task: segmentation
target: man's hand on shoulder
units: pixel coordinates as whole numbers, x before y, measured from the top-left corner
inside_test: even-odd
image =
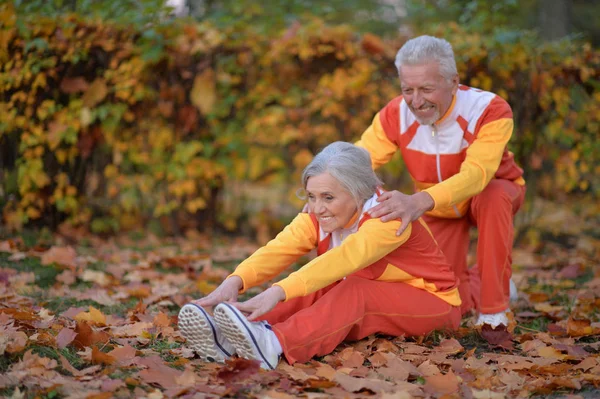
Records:
[[[377,200],[379,204],[369,210],[370,217],[379,218],[383,222],[397,219],[401,219],[401,225],[396,234],[400,235],[412,221],[417,220],[423,213],[434,208],[434,202],[431,196],[425,192],[421,192],[411,195],[407,195],[395,190],[383,193]]]

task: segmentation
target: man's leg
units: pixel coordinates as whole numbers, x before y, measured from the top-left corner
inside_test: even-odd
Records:
[[[507,180],[493,179],[479,195],[473,197],[468,215],[471,222],[477,226],[478,230],[477,255],[477,262],[481,279],[481,285],[480,310],[482,314],[493,314],[501,312],[509,308],[509,283],[512,272],[512,250],[514,234],[513,217],[524,202],[525,188]]]
[[[467,258],[469,247],[469,233],[470,223],[466,217],[458,219],[450,219],[436,218],[424,215],[423,218],[427,224],[438,244],[460,281],[459,290],[462,302],[461,311],[463,315],[478,305],[474,300],[479,298],[473,296],[470,278],[467,266]]]
[[[277,336],[289,363],[306,362],[316,355],[325,355],[331,353],[343,340],[357,340],[377,332],[390,335],[398,336],[403,334],[409,336],[426,334],[435,329],[449,328],[456,329],[460,322],[460,309],[452,306],[430,293],[403,283],[382,282],[355,277],[347,277],[309,307],[298,312],[282,322],[271,326]]]

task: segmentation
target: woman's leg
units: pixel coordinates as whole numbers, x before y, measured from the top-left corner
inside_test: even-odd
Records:
[[[304,309],[309,307],[337,284],[337,282],[306,296],[294,298],[288,301],[279,303],[275,308],[257,319],[258,321],[265,320],[271,325],[285,321],[294,314]]]
[[[325,355],[330,353],[344,340],[357,340],[377,332],[398,336],[403,334],[408,336],[421,335],[428,333],[435,329],[458,328],[461,316],[459,307],[453,307],[432,294],[403,283],[382,282],[354,277],[348,277],[333,287],[310,306],[296,313],[283,322],[271,325],[278,338],[289,363],[306,362],[316,355]]]

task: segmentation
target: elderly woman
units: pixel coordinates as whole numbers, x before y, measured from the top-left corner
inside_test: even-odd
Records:
[[[275,238],[240,264],[212,294],[184,306],[179,313],[179,328],[191,347],[205,360],[222,361],[234,354],[245,358],[259,360],[264,369],[274,369],[282,354],[289,363],[309,361],[313,356],[330,354],[344,340],[359,340],[373,333],[413,336],[426,334],[435,329],[458,327],[461,317],[457,279],[424,222],[416,219],[400,236],[396,235],[401,220],[384,223],[369,216],[369,210],[378,203],[380,181],[372,170],[370,157],[366,150],[344,142],[335,142],[326,147],[304,170],[301,180],[308,200],[309,213],[301,213]],[[270,280],[315,247],[318,256],[287,277],[275,283],[258,295],[244,302],[236,302],[239,293]],[[203,308],[214,306],[214,318]]]

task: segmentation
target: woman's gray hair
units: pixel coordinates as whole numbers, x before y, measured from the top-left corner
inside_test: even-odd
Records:
[[[396,56],[395,63],[399,74],[403,65],[417,65],[433,61],[438,62],[441,75],[449,82],[457,73],[457,68],[452,47],[450,43],[446,40],[426,35],[424,35],[409,40],[401,47]]]
[[[311,177],[320,175],[327,172],[341,184],[353,197],[360,206],[374,194],[376,190],[382,183],[373,170],[370,156],[367,150],[346,142],[337,141],[326,146],[322,151],[317,154],[309,165],[304,170],[302,174],[302,180],[303,188],[306,190],[308,179]]]

